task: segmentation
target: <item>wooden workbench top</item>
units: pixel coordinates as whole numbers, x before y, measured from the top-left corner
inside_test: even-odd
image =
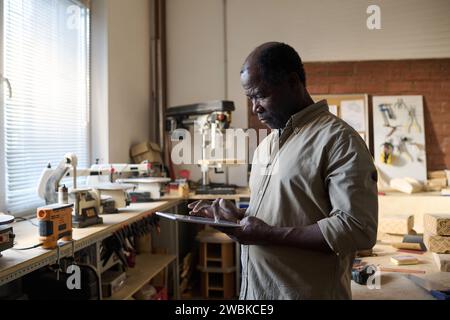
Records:
[[[413,254],[401,252],[389,245],[377,244],[374,249],[376,256],[372,257],[362,258],[362,260],[368,264],[380,265],[382,267],[389,268],[413,270],[423,270],[426,274],[414,274],[416,275],[450,288],[450,272],[440,272],[434,262],[431,252],[426,252],[422,254]],[[358,300],[431,300],[435,299],[431,295],[404,276],[405,274],[393,272],[387,272],[381,271],[381,284],[380,289],[374,289],[370,290],[367,286],[357,284],[352,281],[352,287],[353,299]],[[397,266],[390,262],[390,258],[395,255],[410,255],[419,259],[419,264],[415,265],[407,265]]]

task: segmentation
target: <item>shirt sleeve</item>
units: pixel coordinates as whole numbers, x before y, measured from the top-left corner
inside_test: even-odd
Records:
[[[337,255],[349,253],[372,248],[376,242],[378,219],[377,174],[373,159],[364,142],[356,133],[351,132],[347,137],[341,139],[329,153],[327,169],[324,175],[332,210],[327,218],[318,221],[319,227],[327,243]]]

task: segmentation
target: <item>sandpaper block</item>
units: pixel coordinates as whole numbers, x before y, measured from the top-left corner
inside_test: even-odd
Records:
[[[397,265],[411,265],[416,264],[418,263],[418,259],[416,257],[410,256],[395,256],[391,257],[391,262]]]
[[[427,251],[427,249],[423,241],[423,236],[419,235],[405,235],[403,238],[403,242],[392,243],[391,245],[396,248],[399,249],[411,250],[422,251]]]
[[[423,239],[423,235],[405,235],[403,239],[403,243],[415,244],[420,246],[420,249],[417,249],[423,251],[427,251],[427,249],[424,243]]]

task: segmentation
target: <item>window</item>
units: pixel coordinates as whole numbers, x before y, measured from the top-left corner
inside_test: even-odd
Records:
[[[1,151],[0,209],[17,215],[34,212],[35,208],[45,203],[37,195],[37,186],[41,173],[50,161],[53,167],[57,166],[65,154],[71,152],[78,156],[78,167],[88,167],[89,161],[89,10],[79,2],[72,0],[2,0],[2,7],[2,74],[4,78],[3,110],[0,114],[0,147]],[[11,84],[11,97],[7,84]]]

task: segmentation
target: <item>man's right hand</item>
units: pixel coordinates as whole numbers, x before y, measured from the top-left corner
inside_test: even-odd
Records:
[[[200,216],[214,219],[216,214],[218,219],[230,221],[235,222],[242,219],[246,210],[237,208],[232,201],[226,200],[220,198],[213,201],[200,200],[189,204],[188,208],[192,210],[188,213],[191,215]]]

